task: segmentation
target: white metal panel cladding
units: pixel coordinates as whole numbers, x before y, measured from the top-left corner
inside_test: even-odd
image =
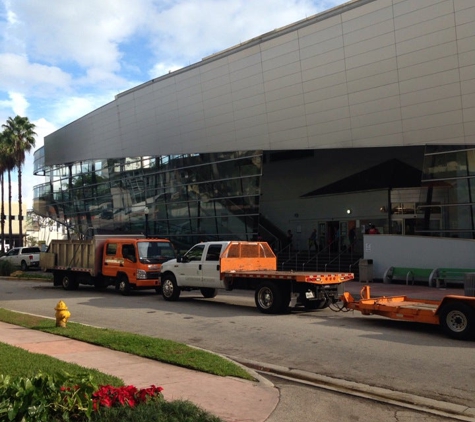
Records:
[[[133,156],[245,150],[251,148],[269,150],[338,148],[417,145],[432,143],[475,144],[475,2],[463,0],[358,0],[272,32],[207,58],[196,64],[144,84],[117,96],[114,101],[46,137],[45,156],[46,165],[91,159]]]

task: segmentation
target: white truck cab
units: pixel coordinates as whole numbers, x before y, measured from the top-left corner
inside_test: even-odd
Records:
[[[177,300],[181,289],[200,289],[203,296],[208,298],[215,297],[217,293],[215,289],[225,289],[224,283],[221,279],[220,274],[220,258],[221,254],[229,244],[229,241],[218,241],[214,242],[205,242],[195,245],[182,256],[168,261],[162,264],[162,295],[167,300]]]

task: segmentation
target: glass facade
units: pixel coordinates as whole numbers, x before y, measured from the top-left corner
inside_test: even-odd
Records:
[[[201,240],[232,239],[250,240],[257,235],[261,176],[262,172],[262,151],[246,151],[225,153],[193,154],[153,157],[136,157],[78,162],[48,167],[44,165],[44,152],[41,148],[35,155],[35,174],[44,175],[47,182],[34,188],[34,213],[55,219],[68,227],[72,236],[87,237],[102,233],[146,233],[150,235],[170,238],[179,246],[186,247]]]
[[[475,196],[475,146],[457,146],[426,146],[422,178],[422,187],[424,188],[425,198],[421,198],[419,208],[424,215],[424,223],[416,232],[423,234],[446,237],[475,238],[474,200]],[[440,213],[440,225],[436,227],[428,225],[430,216],[435,211]]]

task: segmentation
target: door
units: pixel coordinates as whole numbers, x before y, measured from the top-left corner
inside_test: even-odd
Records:
[[[202,282],[203,287],[218,288],[223,288],[224,286],[220,278],[220,267],[219,269],[221,251],[224,245],[220,244],[210,244],[207,250],[206,256],[203,262],[202,271]]]
[[[179,283],[184,286],[195,287],[202,287],[202,273],[203,259],[202,259],[205,246],[204,244],[197,244],[184,255],[184,261],[180,265],[180,276],[184,283]]]

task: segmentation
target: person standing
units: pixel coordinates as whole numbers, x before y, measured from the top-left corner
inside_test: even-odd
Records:
[[[355,227],[352,227],[349,231],[349,249],[348,247],[349,252],[352,252],[354,249],[356,238],[356,231]]]
[[[313,245],[318,253],[319,247],[318,249],[317,238],[317,230],[315,229],[314,228],[308,239],[308,246],[309,252],[311,249]]]
[[[287,230],[287,234],[286,239],[287,245],[289,248],[289,250],[292,250],[293,236],[293,234],[291,230],[289,230],[291,229]]]

